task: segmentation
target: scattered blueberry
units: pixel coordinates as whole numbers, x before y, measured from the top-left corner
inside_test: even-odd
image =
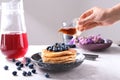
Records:
[[[48,78],[51,76],[47,73],[45,73],[45,77]]]
[[[32,74],[30,71],[26,74],[29,76],[33,75]]]
[[[18,66],[22,63],[19,61],[17,63],[16,61],[16,66]]]
[[[30,63],[26,63],[25,66],[28,66],[29,64]]]
[[[27,72],[25,71],[24,70],[22,74],[24,75],[22,76],[27,76]]]
[[[31,63],[31,59],[27,57],[25,57],[26,63]]]
[[[16,62],[16,59],[12,59],[12,62]]]
[[[5,68],[3,69],[8,70],[9,67],[7,65],[3,67]]]
[[[17,70],[21,70],[21,67],[19,66],[18,65]]]
[[[31,59],[27,57],[26,60],[25,64],[24,62],[23,64],[21,61],[13,59],[11,61],[16,63],[13,64],[15,64],[18,71],[20,71],[21,70],[22,72],[22,67],[27,67],[28,65],[29,70],[27,71],[23,71],[22,74],[24,76],[32,76],[32,74],[36,74],[36,69],[34,69],[34,65],[31,61]],[[19,75],[18,74],[18,72],[16,71],[12,71],[12,75],[15,76]],[[5,70],[8,70],[9,67],[6,65],[4,67]],[[47,75],[46,73],[46,77],[49,77],[48,73]]]
[[[14,71],[12,72],[13,76],[17,76],[17,71]]]
[[[35,75],[36,72],[35,68],[34,70],[33,68],[32,73],[34,73]]]
[[[23,65],[22,63],[18,66],[23,67],[24,67],[24,63]]]
[[[34,65],[33,64],[29,64],[29,68],[32,69],[34,68]]]

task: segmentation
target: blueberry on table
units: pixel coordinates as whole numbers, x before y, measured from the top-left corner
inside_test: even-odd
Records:
[[[29,76],[33,75],[32,74],[30,71],[26,74]]]
[[[8,70],[9,67],[7,65],[3,67],[5,68],[3,69]]]
[[[22,75],[25,76],[27,76],[27,72],[25,71],[23,71]]]
[[[17,76],[17,71],[14,71],[12,72],[13,76]]]
[[[17,70],[21,70],[21,67],[19,66],[18,65]]]
[[[30,63],[26,63],[25,66],[28,66],[29,64]]]
[[[27,57],[25,57],[26,63],[31,63],[31,59]]]
[[[16,61],[16,66],[18,66],[22,63],[19,61],[17,63]]]
[[[16,59],[12,59],[12,62],[16,62]]]
[[[24,67],[24,63],[23,65],[22,63],[18,66],[23,67]]]
[[[33,64],[29,64],[29,68],[32,69],[34,68],[34,65]]]
[[[47,73],[45,73],[45,77],[48,78],[50,78],[50,75]]]
[[[33,68],[32,73],[34,73],[35,75],[36,72],[35,68],[34,70]]]

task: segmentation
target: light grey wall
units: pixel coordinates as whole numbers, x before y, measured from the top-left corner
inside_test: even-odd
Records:
[[[95,6],[99,6],[102,7],[107,8],[111,7],[120,2],[120,0],[24,0],[25,17],[27,29],[28,34],[29,44],[51,44],[55,42],[61,42],[62,40],[62,35],[56,31],[61,27],[62,22],[67,20],[71,20],[75,18],[80,16],[83,12],[90,8]],[[119,36],[120,28],[120,22],[119,22],[109,27],[99,27],[89,30],[88,31],[83,33],[82,35],[100,34],[104,37],[107,38],[111,39],[115,42],[116,42],[120,41],[120,34]]]

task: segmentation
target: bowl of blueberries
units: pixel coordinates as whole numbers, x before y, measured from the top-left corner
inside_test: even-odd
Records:
[[[83,50],[96,51],[101,51],[106,49],[110,47],[112,44],[113,43],[112,40],[108,39],[105,39],[100,36],[102,35],[92,35],[90,36],[82,37],[78,37],[76,41],[76,39],[70,39],[72,40],[68,43],[71,44],[77,44],[75,45],[79,48],[85,49]]]

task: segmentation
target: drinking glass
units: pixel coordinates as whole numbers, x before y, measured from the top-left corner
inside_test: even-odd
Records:
[[[65,21],[62,23],[62,27],[67,27],[67,28],[71,27],[75,27],[76,26],[76,22],[78,18],[74,18],[73,20],[69,20]],[[63,42],[66,44],[68,44],[73,37],[72,35],[63,34]]]
[[[26,28],[24,18],[23,2],[23,0],[13,0],[9,2],[2,2],[2,6],[1,9],[2,7],[1,18],[1,41],[0,45],[1,51],[8,59],[17,59],[23,57],[24,57],[28,49],[28,42]]]

